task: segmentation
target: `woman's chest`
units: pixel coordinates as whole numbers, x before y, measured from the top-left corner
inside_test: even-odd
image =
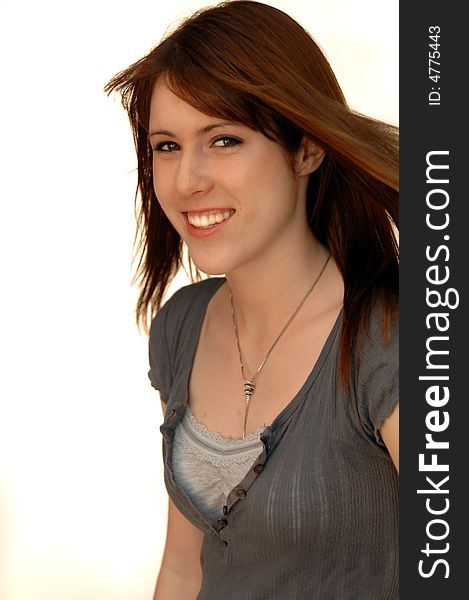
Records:
[[[240,354],[232,328],[227,328],[224,332],[202,331],[194,359],[189,385],[189,402],[194,416],[209,429],[218,432],[226,437],[238,438],[242,435],[244,419],[247,411],[247,431],[252,432],[271,423],[296,396],[311,376],[337,317],[337,312],[330,314],[322,323],[308,328],[294,327],[289,335],[279,340],[273,349],[266,344],[261,348],[249,348]],[[254,391],[246,398],[245,387],[246,380],[254,381]]]
[[[285,432],[275,449],[268,455],[262,471],[245,491],[246,495],[236,503],[228,516],[225,534],[236,546],[246,544],[252,535],[251,543],[256,543],[256,536],[262,535],[264,543],[297,552],[298,547],[327,553],[333,535],[336,543],[352,539],[359,541],[370,535],[368,528],[370,522],[382,523],[383,517],[382,497],[384,489],[395,489],[394,499],[388,499],[397,511],[397,479],[391,463],[368,451],[366,443],[357,442],[354,432],[350,431],[350,438],[344,431],[338,438],[333,432],[334,428],[327,427],[321,417],[302,413],[298,417],[297,426]]]

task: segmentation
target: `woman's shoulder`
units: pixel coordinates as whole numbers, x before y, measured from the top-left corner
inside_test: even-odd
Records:
[[[399,317],[397,309],[393,314],[386,311],[382,305],[377,304],[371,310],[365,327],[359,338],[357,346],[357,364],[362,375],[376,370],[378,365],[397,366],[399,355]]]
[[[364,353],[394,352],[398,352],[399,334],[399,314],[397,308],[394,312],[386,311],[382,304],[375,304],[370,312],[362,339]]]
[[[202,319],[209,301],[212,296],[225,280],[224,278],[218,277],[207,279],[181,287],[165,302],[152,321],[150,329],[150,340],[157,335],[158,331],[162,329],[175,331],[181,328],[188,319],[193,324],[199,315]]]
[[[359,411],[362,417],[369,425],[370,432],[382,444],[379,432],[382,423],[390,414],[399,400],[399,323],[398,314],[388,315],[382,306],[376,305],[370,313],[366,330],[361,336],[357,349],[355,381]]]
[[[158,312],[151,324],[149,340],[149,357],[150,367],[149,376],[153,387],[160,391],[162,399],[166,402],[172,384],[173,374],[180,366],[185,364],[193,352],[209,300],[216,291],[225,280],[221,278],[212,278],[182,287],[174,293]]]

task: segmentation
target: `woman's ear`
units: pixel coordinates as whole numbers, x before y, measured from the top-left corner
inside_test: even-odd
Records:
[[[301,176],[308,175],[317,169],[320,165],[325,155],[325,151],[309,138],[303,137],[300,147],[297,152],[295,159],[295,169],[296,175]]]

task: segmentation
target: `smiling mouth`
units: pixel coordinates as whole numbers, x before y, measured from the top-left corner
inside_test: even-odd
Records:
[[[234,214],[235,210],[223,210],[221,211],[199,212],[195,213],[187,212],[186,214],[189,224],[196,228],[201,229],[207,229],[221,223],[226,220]]]

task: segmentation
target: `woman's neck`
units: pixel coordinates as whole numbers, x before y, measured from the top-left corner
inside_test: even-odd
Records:
[[[237,319],[240,329],[248,328],[252,335],[261,338],[269,338],[283,326],[302,300],[323,267],[330,253],[311,236],[310,240],[300,248],[294,248],[274,263],[267,266],[260,263],[241,267],[234,272],[227,274],[227,281],[232,293]],[[330,269],[332,261],[330,261],[312,293],[316,298],[325,296],[329,287],[326,283],[331,280],[329,271],[336,270],[335,265]]]

